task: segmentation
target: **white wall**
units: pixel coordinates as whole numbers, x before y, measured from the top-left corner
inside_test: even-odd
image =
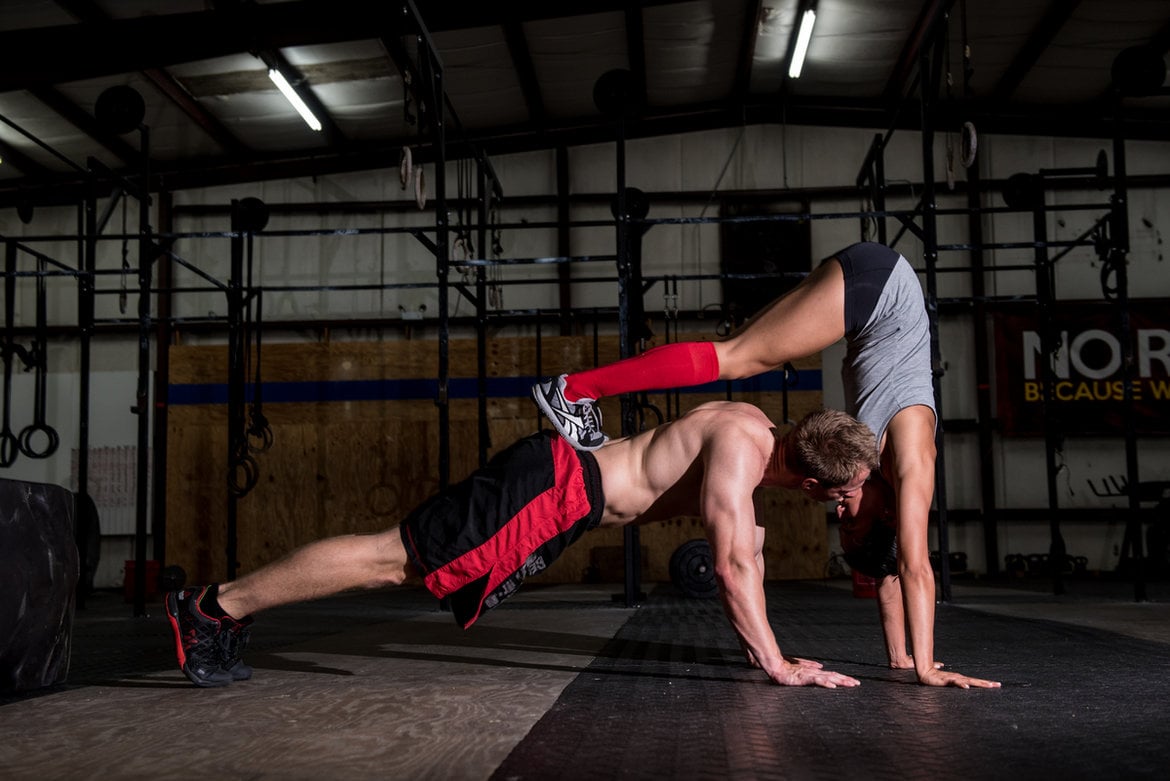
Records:
[[[770,190],[852,186],[872,138],[873,131],[803,127],[754,126],[627,142],[627,185],[649,191]],[[271,217],[264,235],[254,239],[255,282],[266,287],[435,282],[433,256],[408,232],[377,232],[434,223],[430,205],[397,213]],[[400,186],[396,168],[384,171],[174,193],[175,205],[227,205],[233,198],[256,197],[270,204],[413,199]],[[94,342],[91,448],[135,445],[137,422],[128,409],[135,402],[136,339],[102,337]],[[275,291],[265,297],[265,319],[397,317],[402,310],[436,316],[437,296],[433,289]],[[71,451],[77,443],[78,352],[73,341],[58,339],[51,343],[47,417],[63,438],[59,453],[45,461],[20,458],[0,476],[70,485]],[[1132,189],[1129,194],[1131,251],[1128,268],[1133,296],[1170,297],[1163,236],[1170,235],[1170,196],[1165,189]],[[1103,147],[1112,161],[1112,146],[1097,140],[980,137],[977,163],[984,181],[1045,168],[1090,167]],[[649,276],[719,272],[719,225],[655,225],[644,239],[644,273]],[[1086,481],[1125,472],[1121,439],[1070,439],[1063,455],[1059,502],[1068,507],[1121,507],[1125,501],[1092,496]],[[994,449],[996,496],[1000,507],[1047,507],[1042,442],[999,438]],[[944,412],[950,418],[975,418],[973,335],[968,317],[949,315],[940,322]],[[230,257],[227,217],[181,219],[173,252],[218,281],[227,280]],[[19,238],[70,267],[78,266],[76,241],[37,239],[72,234],[78,221],[73,209],[38,209],[32,225],[22,225],[13,214],[0,214],[0,235]],[[136,279],[122,276],[123,241],[113,238],[99,246],[100,289],[97,317],[133,321],[137,310]],[[888,209],[912,209],[919,195],[922,165],[918,134],[899,131],[887,149]],[[550,223],[550,228],[504,230],[502,238],[505,257],[531,258],[556,256],[555,209],[503,206],[500,223]],[[556,192],[554,153],[536,152],[492,159],[506,195],[550,195]],[[979,462],[974,434],[948,435],[946,454],[949,508],[979,508]],[[556,266],[541,263],[493,269],[491,279],[540,278],[549,284],[500,287],[500,309],[556,308]],[[575,194],[613,193],[616,173],[613,143],[570,149],[570,191]],[[1091,569],[1113,569],[1123,529],[1122,522],[1065,527],[1069,553],[1089,557]],[[222,318],[226,312],[225,296],[197,274],[176,265],[174,285],[195,289],[175,296],[175,315],[182,318]],[[1091,250],[1077,249],[1060,262],[1056,285],[1059,298],[1100,299],[1099,264]],[[1052,192],[1049,204],[1101,203],[1101,211],[1051,212],[1047,218],[1051,240],[1073,239],[1103,213],[1109,191]],[[1047,525],[1004,521],[999,528],[999,556],[1048,551]],[[811,221],[812,257],[821,258],[860,237],[857,217]],[[1170,174],[1170,143],[1128,143],[1128,173]],[[68,325],[76,323],[76,284],[70,276],[48,279],[49,323]],[[983,220],[986,242],[1031,241],[1030,215],[1000,215]],[[1140,443],[1141,478],[1170,481],[1170,441],[1148,438]],[[612,227],[574,228],[570,246],[573,255],[608,255],[614,252]],[[951,549],[966,551],[973,569],[984,570],[982,528],[976,524],[951,523]],[[695,311],[720,301],[720,283],[716,281],[681,283],[678,308]],[[1003,272],[986,276],[990,295],[1031,295],[1035,289],[1031,272]],[[574,307],[612,307],[616,302],[616,284],[578,284],[572,291]],[[13,386],[11,421],[18,431],[31,418],[31,376],[18,371]],[[844,405],[837,371],[843,351],[840,344],[825,350],[825,401],[832,406]],[[650,218],[718,217],[718,207],[700,200],[687,206],[652,204]],[[21,280],[15,310],[17,324],[31,327],[35,313],[33,283]],[[939,223],[942,244],[967,241],[967,217],[942,216]],[[939,274],[939,295],[944,298],[971,294],[966,274]],[[814,214],[850,213],[865,207],[858,199],[814,200]],[[1030,248],[989,253],[990,265],[1030,263]],[[575,206],[573,221],[610,219],[608,204]],[[613,276],[611,262],[573,265],[573,276]],[[909,235],[897,246],[918,269],[924,268],[920,244]],[[937,180],[945,181],[947,135],[941,134],[934,151]],[[943,189],[937,201],[940,208],[963,208],[967,199]],[[645,297],[647,312],[663,309],[662,290],[656,286]],[[966,265],[966,252],[942,254],[939,267]],[[452,314],[469,314],[469,304],[452,293]],[[456,166],[449,166],[448,195],[458,195]],[[104,233],[121,233],[120,207]],[[125,314],[116,294],[124,284],[129,288]],[[127,244],[129,266],[137,266],[136,246]],[[433,328],[416,329],[413,338],[433,338]],[[135,206],[130,205],[129,231],[137,230]],[[1003,206],[998,196],[988,195],[984,206]],[[21,256],[21,270],[33,270],[31,257]],[[391,333],[358,338],[398,338]]]

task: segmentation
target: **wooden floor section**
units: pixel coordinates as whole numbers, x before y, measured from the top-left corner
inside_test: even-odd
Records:
[[[341,597],[298,608],[283,608],[258,618],[245,659],[256,668],[252,680],[221,689],[195,689],[175,666],[172,640],[160,602],[146,618],[133,618],[119,595],[96,595],[77,617],[69,684],[55,691],[4,700],[0,710],[0,777],[7,781],[61,779],[486,779],[633,612],[611,601],[615,588],[584,590],[560,587],[517,596],[464,632],[426,596],[402,591]]]

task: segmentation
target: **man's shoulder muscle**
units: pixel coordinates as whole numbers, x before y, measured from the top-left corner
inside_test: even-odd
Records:
[[[769,418],[756,406],[747,402],[725,401],[713,401],[701,404],[692,409],[675,423],[680,423],[688,419],[695,421],[694,425],[706,424],[727,425],[737,422],[747,425],[762,426],[766,429],[771,429],[773,425]]]
[[[754,444],[764,458],[771,452],[774,442],[774,426],[768,417],[754,405],[740,402],[710,402],[696,408],[675,423],[681,426],[677,434],[690,440],[695,449],[691,457],[699,457],[702,450],[711,455],[718,453],[723,457],[729,450],[742,452],[748,443]]]

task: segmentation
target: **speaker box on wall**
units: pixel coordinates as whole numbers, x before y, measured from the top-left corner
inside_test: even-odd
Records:
[[[808,205],[803,202],[725,204],[722,210],[722,217],[743,219],[721,222],[721,272],[724,276],[722,286],[725,312],[734,324],[738,325],[797,284],[811,269],[811,236],[810,221],[800,216],[807,213]]]

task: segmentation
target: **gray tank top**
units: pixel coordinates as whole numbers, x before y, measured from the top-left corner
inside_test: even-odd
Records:
[[[842,378],[847,411],[869,426],[876,436],[879,446],[890,421],[899,410],[915,405],[927,405],[937,415],[933,390],[929,322],[921,286],[912,267],[904,257],[899,257],[866,324],[848,340],[842,368]]]

